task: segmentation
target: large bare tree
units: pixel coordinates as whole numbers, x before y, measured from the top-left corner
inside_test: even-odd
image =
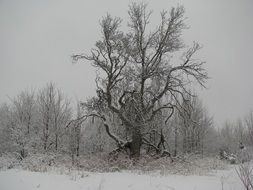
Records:
[[[172,115],[174,109],[177,109],[179,99],[184,99],[184,94],[189,93],[186,87],[196,80],[203,87],[207,78],[207,74],[203,66],[204,62],[194,58],[194,54],[201,48],[198,43],[194,43],[192,47],[186,49],[181,37],[182,32],[186,27],[184,13],[184,8],[180,6],[173,8],[168,12],[162,10],[160,23],[154,31],[149,31],[148,27],[150,22],[150,17],[152,12],[147,9],[147,5],[143,3],[132,3],[129,7],[129,20],[128,24],[129,30],[126,32],[122,31],[120,27],[122,22],[120,18],[107,14],[100,22],[102,33],[102,39],[97,41],[94,47],[89,54],[81,54],[73,55],[73,61],[84,59],[90,61],[92,65],[103,72],[96,77],[97,91],[97,96],[85,104],[89,111],[90,116],[96,116],[101,118],[104,122],[105,128],[109,135],[117,144],[120,149],[129,149],[131,158],[139,158],[142,144],[147,144],[153,146],[153,148],[158,149],[157,145],[151,143],[145,136],[147,129],[153,121],[163,110],[167,110],[168,115],[166,119]],[[128,129],[131,137],[127,140],[123,140],[114,135],[110,130],[108,119],[112,115],[108,113],[116,114],[121,121],[123,126]],[[172,55],[178,52],[183,54],[178,60],[172,59]]]

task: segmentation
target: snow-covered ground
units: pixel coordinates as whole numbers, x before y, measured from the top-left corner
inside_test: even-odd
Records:
[[[192,190],[243,190],[243,187],[234,169],[216,171],[207,176],[192,176],[170,175],[160,175],[154,173],[150,174],[140,174],[127,172],[103,173],[96,173],[73,171],[68,175],[61,175],[50,172],[50,173],[31,172],[29,171],[13,169],[4,171],[0,171],[0,190],[59,190],[127,190]]]

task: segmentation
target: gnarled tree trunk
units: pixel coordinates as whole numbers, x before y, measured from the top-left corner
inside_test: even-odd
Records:
[[[142,141],[142,138],[141,133],[139,128],[135,127],[132,131],[132,140],[130,144],[130,157],[133,158],[137,158],[137,160],[140,156],[140,153]]]

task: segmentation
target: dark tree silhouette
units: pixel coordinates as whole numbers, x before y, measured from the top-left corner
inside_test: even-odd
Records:
[[[170,57],[177,52],[182,53],[185,47],[181,37],[182,30],[186,28],[184,14],[184,8],[180,6],[173,8],[168,12],[165,11],[161,12],[161,21],[157,28],[150,33],[147,28],[149,26],[151,11],[147,11],[147,5],[143,3],[140,4],[134,3],[129,6],[129,31],[123,32],[120,28],[122,21],[118,16],[114,18],[109,14],[102,18],[100,23],[102,31],[102,39],[97,41],[90,54],[79,54],[71,56],[75,62],[81,59],[89,60],[93,66],[104,72],[96,77],[97,89],[97,96],[88,101],[84,104],[88,111],[89,116],[96,116],[102,119],[106,130],[109,135],[117,144],[120,149],[128,149],[132,158],[138,158],[140,155],[141,144],[145,144],[151,146],[159,153],[162,146],[154,144],[144,137],[148,132],[149,125],[165,110],[168,113],[166,121],[180,105],[179,99],[185,99],[184,94],[190,94],[187,88],[193,81],[197,81],[203,87],[208,76],[203,66],[204,62],[193,58],[194,54],[201,48],[198,43],[194,43],[192,47],[185,51],[176,65]],[[117,115],[123,126],[127,128],[130,132],[130,140],[122,140],[111,132],[109,123],[107,121],[111,114]],[[162,133],[157,131],[160,135],[163,140]]]

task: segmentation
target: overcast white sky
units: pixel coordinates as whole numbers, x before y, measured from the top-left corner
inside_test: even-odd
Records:
[[[95,87],[94,83],[95,73],[91,66],[84,62],[75,65],[71,64],[70,56],[74,53],[88,52],[100,36],[99,19],[107,13],[127,19],[128,0],[61,0],[57,1],[47,0],[0,0],[0,103],[8,101],[7,96],[13,97],[23,90],[31,88],[37,89],[44,86],[48,82],[53,81],[71,98],[84,99],[95,94]],[[200,53],[199,57],[207,62],[206,67],[211,78],[208,82],[208,89],[200,91],[201,98],[218,124],[222,124],[227,119],[233,120],[244,115],[253,108],[253,8],[253,0],[149,0],[149,8],[154,11],[154,27],[158,19],[158,14],[162,9],[169,10],[172,5],[183,4],[186,10],[187,24],[191,27],[184,33],[184,38],[189,45],[195,40],[204,46]]]

